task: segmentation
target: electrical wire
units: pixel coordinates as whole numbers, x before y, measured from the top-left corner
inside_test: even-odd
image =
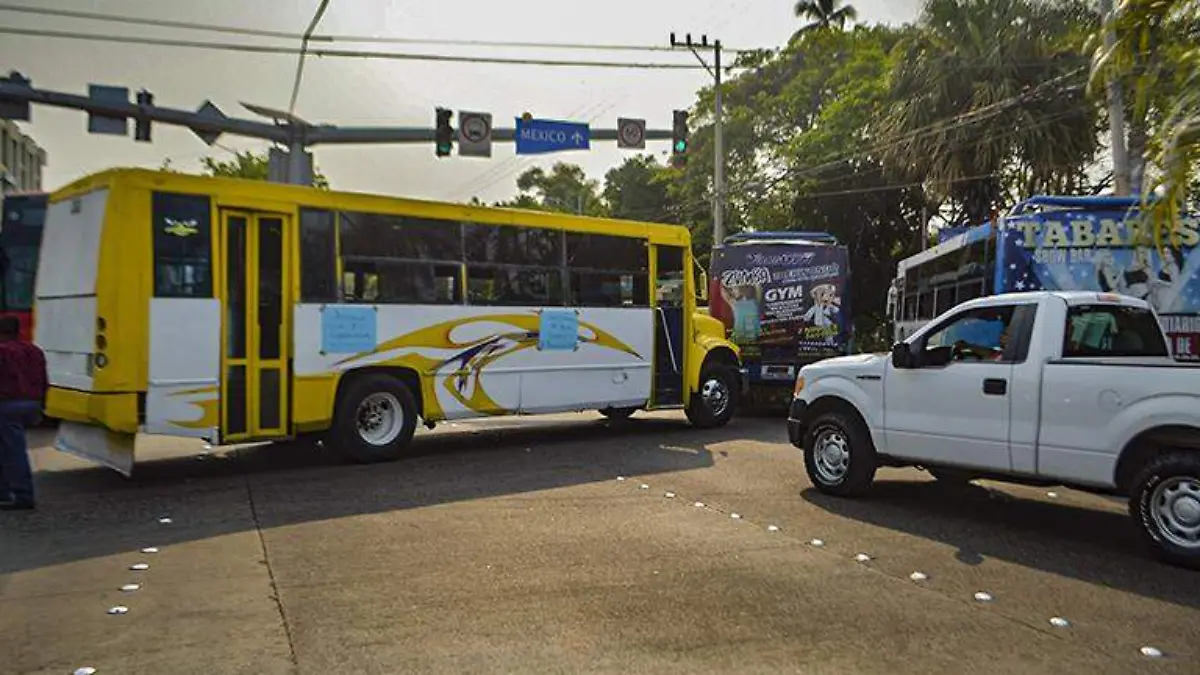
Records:
[[[324,34],[311,34],[308,39],[314,42],[331,43],[340,42],[366,44],[400,44],[438,46],[606,51],[673,52],[670,46],[599,43],[571,43],[473,40]],[[0,3],[0,11],[132,25],[148,26],[288,40],[303,39],[302,35],[282,31],[238,27],[234,26],[137,17],[71,10],[52,9]],[[737,49],[722,47],[727,52],[760,51],[759,49]]]
[[[297,100],[302,79],[304,64],[309,42],[313,33],[324,14],[329,4],[330,0],[320,0],[320,3],[308,27],[302,37],[295,79],[288,110],[289,115],[293,115]]]
[[[469,63],[558,67],[571,67],[652,70],[704,70],[704,66],[684,63],[604,61],[552,59],[486,57],[336,49],[311,49],[306,52],[312,56],[330,58],[347,58],[454,63]],[[301,49],[294,47],[271,46],[240,43],[208,42],[190,40],[109,35],[38,29],[0,27],[0,34],[138,45],[176,47],[249,53],[294,55],[301,54]]]

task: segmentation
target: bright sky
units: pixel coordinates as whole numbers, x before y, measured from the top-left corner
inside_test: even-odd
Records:
[[[536,117],[590,121],[593,128],[613,128],[618,116],[645,118],[651,128],[670,128],[672,109],[689,107],[710,77],[704,71],[655,71],[309,58],[295,113],[312,123],[432,127],[435,106],[492,112],[496,126],[512,126],[512,118],[528,110]],[[502,41],[667,44],[670,31],[719,38],[728,47],[778,46],[799,26],[790,0],[611,0],[571,11],[563,0],[519,0],[504,3],[470,0],[447,3],[406,0],[333,0],[316,33]],[[298,57],[287,55],[259,55],[170,47],[123,45],[0,35],[0,71],[19,70],[38,87],[84,94],[89,83],[149,89],[158,105],[194,110],[208,98],[229,116],[254,118],[239,102],[287,109]],[[589,151],[516,158],[511,143],[495,144],[491,159],[435,158],[432,144],[314,147],[316,161],[335,189],[453,200],[506,198],[515,193],[515,177],[528,167],[562,161],[578,163],[597,180],[625,156],[613,142],[600,142]],[[86,174],[116,165],[158,167],[166,157],[181,170],[196,171],[204,155],[229,156],[225,149],[209,148],[187,129],[155,124],[152,143],[87,134],[84,112],[34,106],[32,122],[21,125],[49,153],[45,184],[52,189]],[[207,0],[195,3],[172,0],[16,0],[10,4],[227,25],[301,33],[311,19],[318,0]],[[217,42],[288,44],[268,39],[47,17],[0,11],[0,25],[134,36],[170,37]],[[519,57],[689,62],[690,54],[552,51],[336,43],[333,48]],[[861,21],[898,23],[915,19],[921,0],[855,0]],[[226,135],[217,143],[231,149],[263,149],[263,142]],[[669,142],[651,143],[647,149],[665,155]]]

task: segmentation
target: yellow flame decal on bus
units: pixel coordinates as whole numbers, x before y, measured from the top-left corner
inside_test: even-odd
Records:
[[[336,367],[352,366],[373,356],[404,349],[425,349],[454,350],[453,355],[441,360],[411,353],[398,355],[377,364],[410,367],[425,375],[432,375],[455,362],[459,366],[439,383],[452,397],[468,409],[481,414],[507,414],[513,412],[500,406],[482,387],[481,377],[487,366],[511,354],[537,347],[539,343],[540,318],[536,313],[475,316],[452,320],[429,326],[383,342],[372,351],[360,353],[337,362]],[[611,334],[589,323],[580,322],[579,343],[591,344],[629,354],[640,360],[645,360],[638,352]],[[465,326],[499,322],[517,330],[494,333],[474,340],[459,342],[451,337],[452,332]],[[434,391],[425,391],[426,415],[435,419],[445,417]]]

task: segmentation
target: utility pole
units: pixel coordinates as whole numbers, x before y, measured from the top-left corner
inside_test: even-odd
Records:
[[[1106,85],[1108,109],[1110,121],[1110,139],[1114,176],[1114,193],[1118,196],[1128,196],[1131,192],[1131,178],[1125,126],[1125,108],[1122,88],[1117,78],[1111,77]],[[1115,19],[1112,0],[1100,0],[1101,19],[1105,26],[1105,49],[1112,49],[1116,42],[1116,32],[1111,22]]]
[[[707,35],[702,35],[699,43],[694,43],[690,34],[685,34],[685,41],[678,41],[674,32],[670,34],[670,44],[672,48],[687,47],[714,79],[714,181],[713,220],[713,249],[722,244],[725,237],[725,231],[723,214],[725,197],[725,183],[723,135],[723,104],[721,58],[723,48],[719,39],[710,44]],[[713,53],[713,63],[711,67],[696,49],[711,49]]]

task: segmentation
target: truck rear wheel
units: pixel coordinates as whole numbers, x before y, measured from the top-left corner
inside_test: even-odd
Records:
[[[1200,453],[1178,451],[1159,455],[1144,466],[1135,479],[1130,500],[1130,512],[1142,535],[1164,561],[1177,566],[1200,570]]]
[[[848,497],[864,495],[871,489],[878,464],[876,453],[868,431],[859,420],[843,412],[832,411],[818,415],[809,426],[804,443],[805,468],[811,482],[821,493]]]
[[[383,374],[370,374],[356,377],[344,387],[339,397],[331,438],[336,449],[354,461],[362,463],[371,463],[395,460],[401,456],[413,437],[419,413],[414,395],[404,383],[393,377]]]
[[[705,365],[701,372],[699,391],[693,394],[685,411],[687,417],[692,424],[699,428],[713,428],[725,426],[735,414],[739,401],[739,381],[737,371],[732,367],[721,364]]]

